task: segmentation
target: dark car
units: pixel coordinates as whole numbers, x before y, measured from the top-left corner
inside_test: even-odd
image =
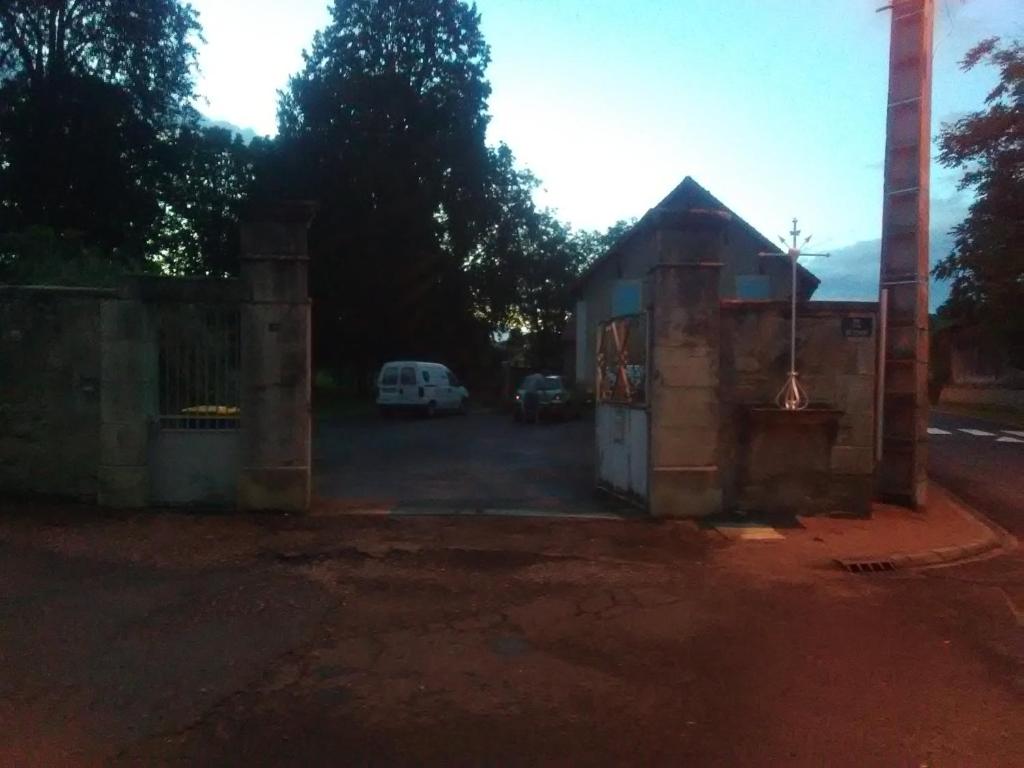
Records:
[[[542,418],[575,418],[580,414],[577,399],[571,389],[567,387],[562,377],[557,375],[531,374],[523,379],[515,394],[513,415],[516,421],[536,422]]]

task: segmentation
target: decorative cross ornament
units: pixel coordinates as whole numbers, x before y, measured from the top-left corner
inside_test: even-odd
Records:
[[[787,247],[787,255],[791,263],[791,306],[790,339],[790,363],[786,381],[776,396],[776,403],[780,409],[795,411],[805,409],[809,403],[808,394],[800,383],[796,365],[796,335],[798,283],[797,262],[801,256],[829,258],[829,253],[803,253],[802,248],[808,244],[812,236],[808,235],[800,244],[799,239],[801,232],[798,228],[798,219],[792,219],[793,227],[789,233],[792,238],[792,244],[788,244],[784,236],[779,238],[783,245]],[[778,254],[763,253],[759,256],[777,256]]]

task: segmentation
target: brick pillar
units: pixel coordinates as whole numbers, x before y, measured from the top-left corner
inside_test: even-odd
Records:
[[[701,517],[719,512],[722,507],[722,480],[719,466],[720,326],[719,279],[722,264],[718,261],[685,261],[687,253],[700,253],[702,259],[721,252],[721,231],[713,224],[709,229],[671,237],[674,254],[662,254],[662,260],[683,258],[684,263],[658,264],[651,273],[650,446],[650,512],[656,517]]]
[[[126,283],[119,298],[104,301],[101,306],[101,351],[99,484],[97,498],[99,505],[114,508],[143,508],[149,503],[150,485],[148,460],[150,429],[158,411],[157,356],[157,335],[151,308],[135,297],[130,283]]]
[[[241,308],[241,358],[242,380],[241,398],[242,470],[239,485],[239,507],[244,510],[301,512],[309,509],[311,497],[311,356],[310,351],[311,305],[308,293],[308,263],[307,232],[316,208],[308,203],[288,203],[253,209],[241,226],[241,276],[248,296]]]
[[[927,483],[929,228],[929,184],[933,0],[900,0],[892,6],[889,84],[880,285],[889,292],[883,413],[883,452],[879,468],[879,484],[882,495],[917,508],[925,504]]]

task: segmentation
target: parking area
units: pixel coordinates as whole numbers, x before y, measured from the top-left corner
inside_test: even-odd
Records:
[[[433,418],[395,417],[386,419],[374,414],[317,414],[314,435],[314,493],[319,509],[348,509],[469,512],[553,512],[586,514],[629,511],[594,493],[594,426],[589,418],[528,424],[516,423],[508,413],[478,411],[462,416],[438,416]]]

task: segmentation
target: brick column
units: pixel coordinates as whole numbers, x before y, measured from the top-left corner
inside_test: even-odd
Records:
[[[248,296],[241,306],[241,385],[242,470],[239,485],[239,507],[244,510],[308,511],[311,498],[311,357],[310,353],[311,307],[308,292],[308,263],[307,232],[316,208],[308,203],[289,203],[252,209],[241,227],[241,276]]]
[[[155,324],[150,307],[136,297],[129,281],[121,290],[121,298],[102,301],[101,310],[100,454],[97,501],[100,505],[113,508],[141,508],[147,506],[150,494],[149,449],[150,428],[158,410],[157,367],[157,340]]]
[[[673,262],[681,256],[685,263],[659,264],[651,273],[650,442],[650,512],[656,517],[701,517],[719,512],[722,507],[722,481],[719,467],[720,327],[719,283],[720,261],[685,261],[687,253],[701,253],[701,259],[720,252],[721,234],[715,225],[707,231],[689,232],[673,239]]]

